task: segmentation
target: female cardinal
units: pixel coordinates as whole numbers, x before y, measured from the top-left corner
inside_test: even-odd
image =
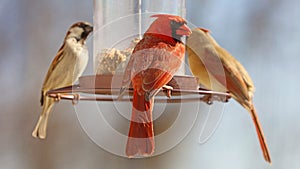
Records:
[[[72,25],[69,29],[64,39],[64,42],[57,53],[49,68],[42,87],[41,96],[41,104],[43,107],[42,112],[37,123],[35,128],[32,134],[33,137],[37,137],[43,140],[46,136],[46,131],[49,114],[54,104],[54,99],[47,96],[46,92],[50,90],[59,88],[69,86],[76,82],[81,75],[85,69],[88,62],[88,51],[86,45],[86,39],[90,33],[93,29],[90,23],[84,22],[79,22]]]
[[[143,156],[150,156],[154,151],[154,136],[152,119],[152,115],[154,96],[162,87],[168,83],[179,68],[183,61],[185,51],[185,47],[181,40],[181,36],[188,36],[191,32],[189,28],[188,28],[184,19],[178,16],[163,14],[158,14],[150,16],[158,18],[153,22],[145,33],[142,40],[136,45],[126,68],[123,80],[122,90],[132,82],[134,93],[133,92],[132,112],[127,144],[126,149],[126,155],[129,157],[133,157],[138,155]]]
[[[256,129],[261,147],[264,157],[267,162],[271,163],[269,151],[267,145],[259,120],[255,109],[252,101],[254,90],[254,85],[249,75],[245,69],[231,54],[221,47],[219,45],[209,34],[209,30],[202,28],[198,28],[193,30],[191,36],[187,40],[187,45],[188,59],[192,73],[199,78],[199,82],[209,89],[220,91],[229,91],[234,99],[238,102],[246,109],[250,112]]]

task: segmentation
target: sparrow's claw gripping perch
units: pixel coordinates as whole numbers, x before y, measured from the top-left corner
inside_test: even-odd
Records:
[[[75,93],[71,94],[73,95],[72,103],[73,105],[77,105],[79,100],[80,100],[80,95]]]
[[[61,99],[61,94],[59,93],[57,93],[55,98],[54,99],[55,102],[59,102]]]
[[[164,92],[168,98],[171,98],[171,94],[173,89],[174,89],[172,86],[164,85],[162,88]]]

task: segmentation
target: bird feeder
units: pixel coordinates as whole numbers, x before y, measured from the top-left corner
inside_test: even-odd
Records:
[[[79,103],[76,108],[77,112],[84,112],[78,115],[79,119],[85,116],[89,116],[96,121],[93,126],[92,122],[83,122],[86,120],[81,120],[81,124],[85,126],[84,128],[88,135],[99,145],[104,149],[114,154],[125,156],[123,151],[126,144],[126,138],[129,127],[129,123],[131,110],[132,88],[127,88],[124,98],[118,99],[123,73],[134,47],[142,37],[144,33],[154,19],[150,17],[154,13],[164,13],[178,15],[185,18],[186,14],[185,0],[94,0],[94,33],[92,38],[93,42],[93,58],[94,74],[80,77],[78,85],[69,86],[62,88],[48,91],[47,95],[58,100],[71,100],[73,104]],[[156,144],[157,148],[155,154],[163,153],[172,148],[173,145],[166,144],[168,138],[172,139],[177,145],[191,128],[185,124],[171,125],[175,121],[184,118],[195,121],[197,115],[188,116],[189,111],[199,111],[199,102],[204,101],[210,104],[215,100],[222,102],[226,102],[230,98],[230,94],[207,90],[199,88],[198,79],[190,75],[185,75],[185,64],[183,63],[181,69],[168,84],[174,89],[162,89],[155,97],[154,120]],[[174,119],[169,122],[163,122],[165,128],[173,127],[175,132],[179,133],[183,130],[180,138],[168,135],[160,125],[155,122],[168,111],[175,114],[166,113],[169,117],[166,119]],[[96,114],[89,114],[91,106],[80,106],[81,102],[89,102],[98,107],[98,116],[103,118],[97,121],[92,117]],[[171,92],[172,96],[169,99],[164,92]],[[127,111],[127,114],[116,115],[121,111]],[[177,111],[181,111],[186,115],[179,116]],[[155,120],[156,110],[161,112]],[[197,108],[194,106],[190,103],[197,103]],[[117,127],[111,127],[118,122]],[[106,132],[111,129],[115,132]]]

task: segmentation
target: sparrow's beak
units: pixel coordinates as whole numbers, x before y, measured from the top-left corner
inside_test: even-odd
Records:
[[[89,33],[93,31],[93,27],[89,25],[86,25],[84,29],[85,32]]]
[[[83,27],[83,31],[81,35],[81,38],[85,40],[88,36],[93,30],[93,27],[90,25],[86,25]]]
[[[185,36],[183,35],[188,36],[192,33],[192,32],[185,23],[184,25],[183,23],[183,25],[179,27],[176,31],[177,36],[178,35],[180,35]]]

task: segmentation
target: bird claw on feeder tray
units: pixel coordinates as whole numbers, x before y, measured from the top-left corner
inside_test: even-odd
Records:
[[[72,102],[73,105],[77,105],[80,99],[80,94],[74,93],[72,93],[73,97]]]
[[[229,93],[228,91],[226,92],[229,96],[230,97],[225,97],[224,100],[224,102],[228,102],[231,97],[230,91]]]
[[[57,93],[55,98],[54,96],[54,101],[57,102],[59,102],[61,99],[61,95],[62,94],[58,93]]]
[[[165,85],[162,87],[164,93],[165,93],[168,98],[171,98],[172,90],[175,89],[171,86]]]
[[[200,98],[200,100],[204,102],[209,105],[212,105],[214,101],[225,102],[225,103],[228,102],[231,97],[229,93],[227,94],[230,96],[216,95],[212,94],[206,95]]]
[[[170,99],[172,94],[172,90],[174,89],[172,86],[168,85],[164,85],[161,89],[155,90],[152,92],[145,92],[145,100],[148,101],[157,94],[161,91]]]
[[[79,104],[78,103],[80,99],[80,94],[76,93],[75,92],[79,89],[80,91],[80,89],[79,85],[74,85],[72,86],[67,86],[62,88],[51,90],[50,89],[47,93],[47,96],[53,98],[55,102],[58,102],[63,99],[67,100],[71,100],[73,105]]]
[[[212,105],[213,103],[212,95],[206,95],[202,97],[199,99],[209,105]]]

